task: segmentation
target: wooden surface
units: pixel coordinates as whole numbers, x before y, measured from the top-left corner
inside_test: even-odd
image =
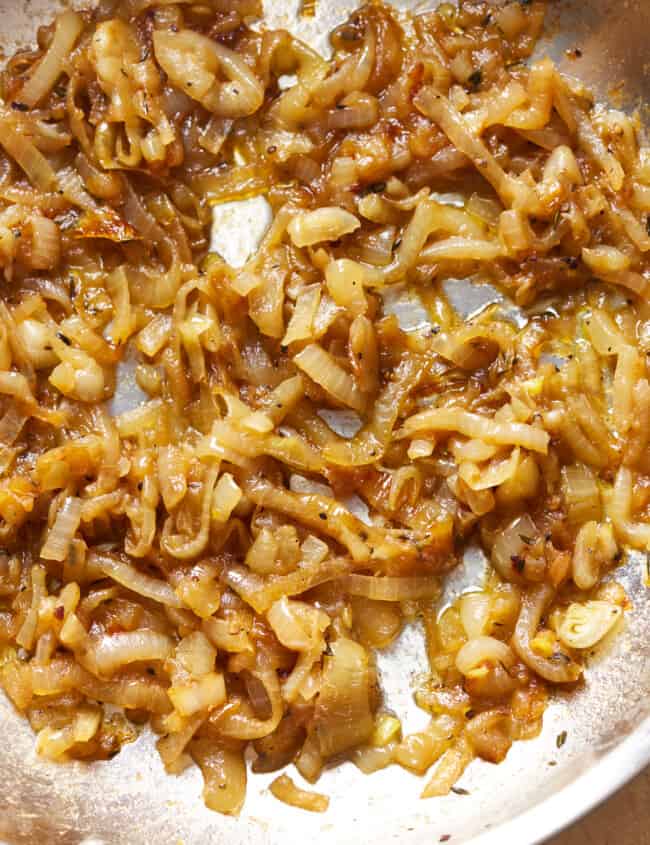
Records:
[[[550,841],[547,845],[650,845],[650,768],[634,781],[587,817],[564,833]]]

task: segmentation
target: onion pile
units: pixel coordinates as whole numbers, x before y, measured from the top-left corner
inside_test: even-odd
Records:
[[[545,59],[527,64],[544,23],[544,0],[446,4],[404,22],[387,4],[369,2],[332,32],[329,61],[285,31],[260,27],[261,0],[118,0],[81,14],[69,9],[40,31],[35,49],[10,58],[0,78],[0,514],[0,685],[37,734],[37,751],[50,759],[109,760],[148,721],[169,774],[199,766],[208,808],[236,815],[244,805],[248,772],[276,772],[292,762],[310,784],[335,761],[351,758],[364,773],[394,764],[424,776],[433,767],[422,797],[446,794],[474,758],[502,761],[514,741],[539,734],[548,690],[582,678],[585,654],[615,631],[627,604],[623,589],[603,581],[627,547],[650,548],[649,281],[650,153],[632,117],[593,107],[588,91]],[[426,630],[430,671],[416,689],[416,701],[431,717],[425,729],[409,735],[383,698],[374,655],[418,619]],[[238,268],[210,249],[211,205],[249,199],[268,211],[269,223],[257,250]],[[487,581],[443,610],[438,606],[446,575],[477,542],[493,564]],[[325,812],[329,799],[281,774],[269,787],[275,798],[309,811]],[[481,309],[463,318],[445,293],[460,282],[498,292]],[[115,393],[128,365],[145,399],[126,411]]]

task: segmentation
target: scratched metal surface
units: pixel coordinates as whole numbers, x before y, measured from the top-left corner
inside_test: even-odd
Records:
[[[460,783],[470,794],[419,802],[420,781],[401,770],[390,769],[365,778],[350,763],[325,773],[317,788],[332,795],[329,813],[315,817],[280,804],[267,793],[269,777],[251,776],[245,809],[239,819],[224,818],[206,810],[201,801],[201,778],[196,768],[177,778],[166,776],[147,732],[109,763],[55,765],[36,758],[32,733],[0,694],[0,838],[13,845],[37,843],[130,845],[227,843],[231,845],[285,845],[306,840],[312,845],[364,843],[414,845],[432,844],[449,835],[451,843],[472,842],[477,845],[541,842],[584,813],[637,773],[650,759],[650,598],[642,580],[640,559],[631,559],[618,573],[635,604],[621,636],[589,666],[583,688],[569,697],[557,695],[547,712],[542,735],[535,741],[515,745],[502,766],[474,762]],[[563,63],[564,69],[595,87],[599,94],[633,104],[647,92],[650,75],[645,49],[650,29],[649,0],[569,0],[551,13],[550,41],[542,47]],[[406,717],[406,730],[416,729],[424,718],[412,704],[411,686],[415,676],[426,668],[422,639],[416,630],[408,630],[399,643],[379,659],[387,702]],[[324,35],[354,7],[354,0],[320,0],[316,19],[298,21],[298,0],[266,0],[268,24],[289,27],[323,50],[326,46]],[[32,38],[37,26],[57,8],[47,0],[0,0],[0,42],[6,55]],[[472,580],[476,563],[454,577],[455,590]],[[569,61],[563,51],[579,45],[583,58]],[[396,0],[400,8],[425,9],[428,4]],[[567,730],[567,742],[558,750],[556,735]]]

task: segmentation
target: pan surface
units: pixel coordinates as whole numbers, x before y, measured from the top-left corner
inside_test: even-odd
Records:
[[[534,741],[517,743],[499,767],[475,760],[459,783],[468,793],[420,802],[420,781],[395,767],[366,778],[349,762],[324,774],[317,788],[331,796],[330,811],[320,817],[298,811],[276,801],[265,788],[274,776],[254,775],[250,780],[246,805],[240,819],[225,818],[205,809],[201,797],[201,776],[195,767],[176,778],[166,775],[147,732],[109,763],[55,765],[36,757],[31,730],[0,694],[0,772],[0,837],[8,843],[143,845],[153,842],[163,845],[223,843],[230,845],[285,845],[306,841],[310,843],[427,845],[441,841],[533,845],[558,832],[630,779],[650,760],[650,590],[643,584],[647,561],[639,554],[630,557],[614,576],[625,586],[634,607],[626,616],[626,628],[609,649],[588,667],[584,688],[568,696],[557,693],[545,714],[543,734]],[[650,32],[649,0],[571,0],[550,10],[549,40],[541,46],[568,72],[595,88],[599,96],[631,108],[650,91],[650,66],[645,49]],[[406,729],[417,729],[427,718],[411,704],[411,680],[427,667],[423,641],[417,630],[411,629],[379,661],[386,698],[401,713],[407,712]],[[299,0],[265,0],[268,25],[286,27],[326,51],[326,33],[356,5],[353,0],[320,0],[315,18],[299,18]],[[0,0],[0,43],[6,56],[34,38],[35,28],[58,9],[47,0]],[[417,11],[435,6],[435,0],[396,0],[396,5]],[[471,576],[469,563],[454,577],[458,585]],[[568,58],[575,46],[582,50],[582,58]],[[566,743],[557,743],[557,736],[566,731]]]

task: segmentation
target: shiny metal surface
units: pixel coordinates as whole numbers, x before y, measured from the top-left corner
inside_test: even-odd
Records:
[[[166,776],[147,732],[109,763],[55,765],[36,758],[31,731],[0,695],[0,783],[0,837],[10,844],[104,842],[110,845],[206,845],[210,843],[281,845],[307,840],[311,845],[363,843],[421,845],[446,841],[479,845],[533,845],[551,836],[613,792],[650,761],[650,592],[643,583],[644,562],[636,555],[616,573],[634,603],[624,630],[606,652],[593,658],[583,687],[570,696],[557,694],[547,712],[542,735],[535,741],[516,744],[500,767],[475,761],[460,783],[471,794],[419,802],[420,780],[394,768],[365,778],[350,763],[325,773],[317,788],[331,795],[330,812],[316,817],[278,803],[266,790],[270,776],[251,776],[246,806],[240,819],[223,818],[205,809],[201,799],[201,778],[196,768],[177,778]],[[646,46],[650,30],[649,0],[571,0],[551,11],[550,41],[541,47],[562,62],[563,69],[595,87],[599,94],[632,106],[650,90]],[[408,710],[406,729],[415,729],[424,716],[411,704],[411,679],[425,667],[422,639],[414,629],[379,660],[387,699],[401,714]],[[297,21],[298,0],[266,0],[269,24],[289,27],[322,48],[325,33],[355,5],[354,0],[320,0],[317,18]],[[56,8],[49,0],[0,0],[0,39],[7,55],[32,37],[37,25]],[[425,3],[396,0],[400,8],[427,8]],[[570,59],[564,52],[579,46],[581,59]],[[556,737],[566,730],[567,742],[558,750]],[[459,588],[471,574],[459,572],[455,580]]]

